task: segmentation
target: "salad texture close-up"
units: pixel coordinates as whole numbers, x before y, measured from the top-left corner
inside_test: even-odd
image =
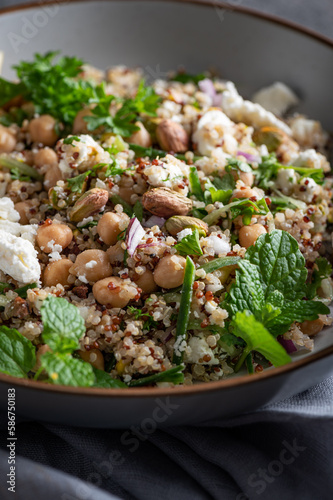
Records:
[[[76,58],[50,52],[15,65],[16,78],[12,81],[0,77],[0,373],[67,386],[114,388],[185,385],[222,380],[237,373],[252,374],[290,363],[295,355],[313,350],[317,335],[329,334],[324,328],[332,324],[329,306],[333,297],[332,268],[333,179],[329,162],[330,138],[319,122],[297,112],[299,97],[283,82],[274,82],[246,100],[238,92],[234,83],[210,72],[194,75],[178,69],[163,78],[147,83],[142,69],[115,66],[103,71]]]

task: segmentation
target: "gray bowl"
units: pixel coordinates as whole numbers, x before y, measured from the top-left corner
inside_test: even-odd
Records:
[[[217,7],[216,2],[184,1],[122,1],[105,1],[69,2],[13,8],[3,11],[0,16],[0,46],[4,54],[3,74],[7,77],[13,76],[11,66],[23,59],[30,59],[35,52],[60,49],[64,54],[76,55],[100,68],[116,64],[143,67],[149,78],[164,77],[169,70],[182,66],[189,72],[197,73],[212,67],[222,76],[234,81],[244,96],[249,96],[260,87],[278,80],[290,85],[303,100],[299,110],[322,122],[325,128],[333,131],[333,116],[330,109],[333,75],[333,42],[309,31],[245,9],[226,6]],[[298,353],[291,364],[251,376],[246,375],[208,384],[169,389],[153,388],[113,390],[61,387],[0,375],[0,401],[5,409],[7,388],[16,388],[17,413],[31,418],[75,425],[98,427],[126,427],[140,424],[148,429],[156,426],[197,423],[219,417],[225,417],[253,409],[265,404],[285,398],[308,388],[333,373],[333,328],[328,328],[316,337],[314,353],[306,355]]]

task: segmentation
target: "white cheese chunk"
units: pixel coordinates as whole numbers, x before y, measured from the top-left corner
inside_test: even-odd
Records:
[[[264,108],[269,111],[279,116],[283,116],[289,108],[298,104],[299,100],[294,92],[287,86],[283,83],[279,82],[275,82],[275,83],[267,87],[263,88],[253,95],[252,99],[254,103],[260,104]]]
[[[207,343],[206,339],[202,337],[197,336],[193,336],[189,341],[187,350],[185,352],[185,361],[189,363],[193,363],[210,365],[214,365],[219,364],[218,359],[214,357],[214,353]],[[203,360],[204,356],[210,357],[209,361]]]
[[[291,135],[291,130],[288,125],[278,118],[272,113],[263,108],[261,105],[244,99],[240,96],[234,86],[229,86],[229,88],[222,93],[222,108],[226,115],[232,120],[237,123],[241,122],[259,128],[266,126],[273,126],[280,129],[289,135]]]
[[[215,109],[211,109],[204,113],[198,122],[196,131],[194,133],[192,139],[197,146],[198,152],[202,155],[210,156],[213,150],[218,146],[222,146],[223,151],[230,154],[236,154],[237,150],[237,141],[233,135],[234,133],[234,123],[221,110]]]
[[[41,271],[37,256],[37,252],[31,242],[0,229],[0,269],[5,273],[9,275],[16,280],[22,283],[28,283],[39,282]]]

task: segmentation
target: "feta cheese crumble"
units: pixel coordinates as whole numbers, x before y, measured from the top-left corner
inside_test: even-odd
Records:
[[[41,271],[37,256],[37,252],[31,242],[16,236],[0,229],[0,269],[5,273],[9,275],[16,280],[24,284],[38,282],[40,278]]]
[[[280,82],[275,82],[275,83],[267,87],[261,89],[253,95],[252,100],[256,103],[260,105],[267,110],[281,117],[290,107],[298,104],[299,100],[295,93],[286,85]]]

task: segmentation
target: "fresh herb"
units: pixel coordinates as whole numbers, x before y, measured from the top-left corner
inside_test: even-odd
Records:
[[[119,204],[122,205],[124,212],[129,216],[131,216],[133,212],[133,207],[122,198],[118,195],[114,195],[110,198],[112,202],[115,206]]]
[[[94,368],[93,367],[93,371],[95,376],[95,382],[93,383],[93,387],[104,388],[127,388],[127,385],[123,382],[119,380],[112,378],[109,373],[105,372],[105,371]]]
[[[184,382],[184,377],[183,372],[184,368],[185,368],[183,364],[179,364],[179,365],[168,370],[151,375],[145,376],[138,379],[133,379],[128,386],[133,387],[138,387],[147,385],[151,385],[156,383],[167,382],[172,383],[176,385]]]
[[[191,308],[193,292],[193,285],[195,278],[195,266],[191,258],[187,255],[186,261],[184,278],[181,295],[181,298],[176,328],[176,337],[173,356],[173,362],[178,365],[182,363],[186,341],[189,319]]]
[[[8,289],[9,290],[13,288],[13,285],[11,284],[6,283],[2,282],[0,282],[0,294],[1,294],[6,290]]]
[[[43,324],[43,332],[42,337],[44,342],[48,344],[52,351],[59,353],[70,353],[79,348],[79,339],[85,334],[85,326],[83,318],[80,314],[79,309],[62,298],[57,298],[49,295],[43,302],[41,313]]]
[[[69,386],[80,387],[91,387],[95,382],[95,375],[92,366],[88,363],[73,357],[68,353],[57,353],[47,352],[41,356],[41,367],[48,373],[51,383]]]
[[[211,187],[209,190],[211,197],[212,203],[219,202],[220,202],[224,204],[228,203],[231,197],[233,191],[232,190],[228,190],[216,189],[215,187]]]
[[[263,215],[267,215],[269,213],[269,209],[266,202],[264,198],[263,198],[255,202],[250,200],[251,199],[245,200],[239,200],[235,199],[234,202],[240,201],[237,205],[233,205],[230,209],[231,214],[233,219],[239,216],[242,216],[242,221],[244,225],[250,225],[253,216]]]
[[[2,107],[8,103],[13,99],[18,96],[23,95],[25,92],[25,86],[21,83],[16,83],[0,78],[0,107]]]
[[[245,162],[235,158],[229,158],[227,164],[225,168],[225,171],[229,173],[233,170],[239,172],[237,171],[246,172],[252,172],[252,168],[246,163]]]
[[[13,291],[18,294],[20,297],[25,299],[27,296],[27,291],[30,289],[34,289],[38,287],[37,283],[33,283],[25,285],[22,287],[18,288]]]
[[[213,183],[216,189],[221,190],[227,191],[229,190],[233,191],[236,185],[235,180],[230,172],[226,174],[224,174],[222,178],[218,177],[219,176],[214,176]]]
[[[191,234],[187,235],[178,242],[174,247],[180,255],[203,255],[203,253],[200,245],[199,236],[199,232],[196,228]]]
[[[83,118],[88,124],[88,130],[93,131],[101,127],[107,132],[112,132],[120,135],[124,137],[129,137],[139,128],[135,124],[140,113],[152,116],[156,116],[156,110],[161,99],[154,91],[152,87],[145,86],[143,81],[141,81],[136,96],[132,99],[126,99],[121,102],[121,106],[114,115],[110,115],[110,106],[114,101],[119,103],[119,99],[112,95],[107,95],[105,91],[105,86],[102,84],[95,90],[96,96],[90,99],[90,103],[94,103],[95,107],[92,110],[92,115]]]
[[[250,224],[253,215],[266,215],[269,211],[267,204],[265,199],[261,199],[255,202],[248,199],[242,199],[238,200],[236,199],[230,203],[213,211],[206,216],[202,219],[210,226],[217,223],[220,217],[226,212],[230,212],[233,219],[239,216],[243,216],[243,224],[246,225]]]
[[[25,176],[29,180],[33,179],[38,180],[42,180],[43,176],[34,168],[25,163],[24,162],[11,157],[3,153],[0,157],[0,165],[8,169],[16,175],[21,175]]]
[[[83,187],[91,172],[92,171],[88,171],[71,178],[67,179],[68,188],[70,189],[72,193],[76,193],[77,192],[81,193],[83,189]]]
[[[128,312],[133,316],[135,320],[142,320],[144,321],[143,328],[144,330],[148,330],[157,326],[157,323],[149,313],[143,313],[141,309],[136,308],[132,306],[128,306]]]
[[[307,205],[303,202],[301,200],[295,199],[291,197],[283,195],[282,193],[276,190],[275,193],[279,196],[270,196],[271,204],[271,210],[273,213],[277,212],[284,211],[287,209],[297,210],[298,209],[306,209]]]
[[[206,75],[202,73],[201,74],[193,75],[188,73],[182,72],[180,72],[171,78],[172,81],[176,81],[184,84],[189,83],[193,83],[197,84],[202,80],[206,78]]]
[[[323,280],[329,278],[332,274],[332,266],[325,257],[320,257],[316,259],[315,264],[314,270],[312,276],[311,282],[308,286],[307,293],[307,298],[311,300],[317,295],[317,291],[320,287]]]
[[[217,270],[227,266],[232,266],[238,264],[241,258],[237,256],[225,256],[227,257],[222,257],[214,259],[211,261],[201,266],[201,270],[202,269],[207,273],[205,274],[211,273]]]
[[[291,169],[301,175],[300,180],[306,177],[312,178],[317,184],[321,184],[324,177],[324,173],[322,169],[318,169],[305,167],[298,167],[290,165],[283,165],[277,161],[275,153],[272,153],[271,155],[263,157],[261,162],[258,167],[254,172],[256,179],[257,185],[261,188],[265,190],[271,188],[274,184],[274,179],[276,179],[279,169]]]
[[[140,201],[136,201],[133,208],[133,216],[137,218],[141,223],[143,219],[143,206],[141,202]]]
[[[191,166],[190,169],[189,179],[190,187],[191,194],[195,196],[199,201],[205,201],[205,197],[204,192],[201,186],[200,180],[198,174],[198,172],[195,166]]]
[[[256,320],[255,316],[247,311],[242,312],[238,311],[236,314],[232,322],[233,331],[235,335],[242,338],[246,342],[246,346],[239,361],[237,363],[235,371],[238,371],[247,357],[252,351],[256,351],[260,353],[276,367],[289,363],[292,359],[290,357],[282,346],[269,332],[262,323]]]
[[[224,305],[232,318],[239,312],[249,311],[255,316],[256,320],[262,322],[272,335],[278,335],[287,331],[293,322],[300,322],[317,319],[319,314],[328,314],[329,310],[321,301],[308,301],[302,300],[307,292],[306,280],[307,276],[307,271],[304,258],[299,249],[297,241],[287,232],[279,230],[275,230],[268,234],[261,235],[253,246],[248,249],[243,260],[238,262],[238,268],[236,272],[236,280],[226,297]]]
[[[81,140],[78,136],[72,135],[73,136],[69,136],[63,140],[63,143],[67,145],[73,145],[73,141],[77,142],[81,142]]]
[[[128,146],[132,151],[134,151],[136,159],[137,158],[141,158],[148,157],[152,159],[154,158],[161,157],[159,158],[165,157],[168,153],[167,151],[153,148],[151,147],[146,148],[142,146],[136,145],[138,144],[129,143]],[[178,159],[183,161],[187,161],[187,159],[184,154],[180,154],[179,153],[172,155],[174,156]],[[201,158],[200,156],[195,156],[194,154],[193,159],[193,163]]]
[[[125,171],[125,169],[122,169],[117,159],[114,159],[110,162],[112,163],[107,164],[107,167],[105,171],[105,176],[106,178],[110,177],[114,177],[114,176],[118,175],[122,176]],[[101,165],[103,164],[98,164]]]
[[[0,372],[9,375],[21,378],[27,377],[28,372],[32,370],[36,362],[35,348],[31,342],[15,329],[11,329],[5,326],[0,326]]]

